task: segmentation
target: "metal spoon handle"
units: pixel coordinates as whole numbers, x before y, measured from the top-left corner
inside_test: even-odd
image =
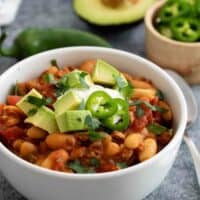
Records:
[[[185,143],[186,143],[189,150],[192,156],[192,157],[194,164],[197,177],[197,179],[200,186],[200,154],[196,146],[193,142],[188,136],[187,138],[187,134],[185,134],[184,139]]]

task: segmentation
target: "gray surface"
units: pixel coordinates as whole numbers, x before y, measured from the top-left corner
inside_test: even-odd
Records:
[[[98,33],[106,38],[117,48],[123,49],[137,54],[139,55],[144,56],[144,30],[143,23],[141,22],[137,24],[116,29],[100,29],[89,25],[81,20],[76,16],[74,14],[71,7],[71,1],[67,0],[24,0],[16,20],[13,24],[8,27],[8,31],[10,34],[7,43],[8,45],[16,34],[26,27],[31,26],[36,26],[41,27],[46,26],[55,27],[73,27]],[[159,188],[158,188],[144,200],[200,200],[200,192],[191,158],[184,143],[181,146],[179,153],[173,167],[170,171],[169,174]],[[8,182],[0,174],[0,200],[26,200],[20,194],[16,192]],[[199,117],[194,125],[190,130],[190,132],[199,149],[200,149],[200,126],[200,119]],[[6,58],[0,58],[0,72],[2,72],[14,63],[15,63],[15,60]],[[199,105],[200,107],[200,86],[195,86],[193,89]]]

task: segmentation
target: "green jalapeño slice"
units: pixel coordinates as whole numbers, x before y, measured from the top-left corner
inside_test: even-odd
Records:
[[[117,98],[112,100],[114,101],[113,102],[117,104],[117,111],[111,116],[105,119],[104,120],[103,122],[106,127],[112,130],[117,130],[122,131],[126,129],[128,127],[129,123],[128,103],[124,100]]]
[[[195,19],[191,18],[178,18],[171,22],[171,27],[173,34],[175,38],[176,39],[180,41],[187,42],[194,42],[198,40],[200,35],[200,26],[199,22]]]
[[[97,91],[93,93],[89,96],[89,97],[86,103],[86,109],[91,111],[92,115],[98,118],[103,119],[110,116],[114,113],[115,113],[117,109],[117,105],[116,104],[112,99],[106,92],[102,91]]]
[[[183,0],[170,0],[161,8],[159,16],[161,22],[169,22],[176,17],[181,16],[185,16],[189,13],[191,9],[191,5],[185,1]]]

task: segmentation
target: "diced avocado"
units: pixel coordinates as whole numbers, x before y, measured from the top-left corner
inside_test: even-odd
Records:
[[[63,113],[60,115],[56,116],[56,118],[59,129],[61,132],[76,131],[86,130],[87,128],[87,126],[85,124],[85,120],[86,116],[91,115],[90,111],[86,110],[70,110],[72,111],[67,111]]]
[[[57,115],[58,115],[66,111],[67,110],[72,110],[77,108],[77,106],[79,106],[81,102],[81,100],[77,95],[75,91],[71,90],[67,92],[64,95],[60,96],[57,100],[53,105],[54,108]]]
[[[52,110],[45,106],[40,107],[42,108],[37,109],[39,110],[32,116],[30,116],[24,120],[26,121],[24,122],[32,124],[35,126],[45,130],[50,133],[53,133],[59,130],[58,129],[57,123],[55,118],[55,114]]]
[[[75,11],[80,17],[89,22],[98,25],[103,26],[118,25],[131,23],[139,20],[143,18],[147,10],[155,1],[156,0],[101,0],[74,0],[73,3],[74,9]]]
[[[120,72],[114,67],[108,63],[102,60],[98,59],[94,68],[92,75],[92,80],[96,83],[105,85],[109,85],[112,86],[116,84],[115,76],[119,76],[120,74]]]
[[[72,88],[79,88],[83,87],[83,86],[80,79],[81,73],[85,73],[83,74],[87,73],[79,70],[75,70],[73,71],[68,74],[67,73],[69,87]],[[87,85],[91,85],[93,84],[91,78],[89,74],[86,74],[83,78],[83,79]]]
[[[29,111],[33,109],[36,109],[37,107],[37,106],[32,104],[27,101],[28,96],[33,96],[39,98],[43,99],[41,98],[43,98],[41,94],[34,89],[32,89],[29,93],[24,96],[17,104],[17,108],[18,106],[27,116],[29,112]]]

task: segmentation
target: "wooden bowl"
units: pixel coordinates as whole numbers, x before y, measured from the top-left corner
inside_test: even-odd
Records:
[[[148,59],[149,59],[161,67],[165,68],[169,68],[175,70],[181,74],[189,83],[194,84],[200,83],[200,42],[190,43],[181,42],[173,40],[161,35],[155,28],[153,23],[157,13],[161,7],[165,4],[166,0],[161,0],[151,6],[147,13],[145,17],[145,45],[146,55]]]

